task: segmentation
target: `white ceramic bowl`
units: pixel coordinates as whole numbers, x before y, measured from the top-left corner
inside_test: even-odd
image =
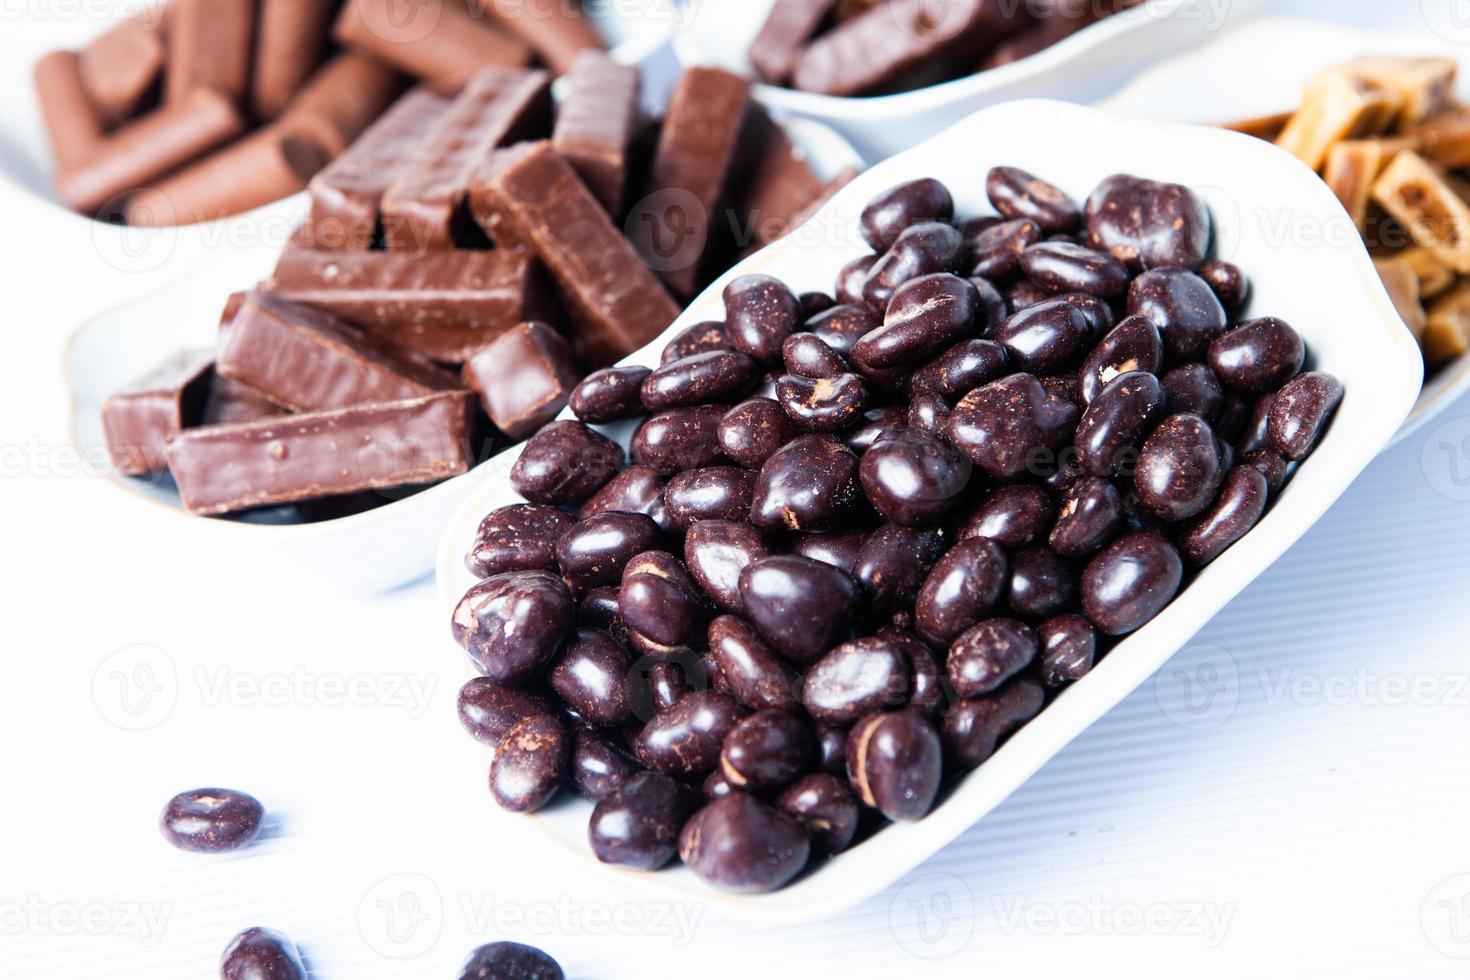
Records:
[[[1266,18],[1249,23],[1186,55],[1161,62],[1102,103],[1098,107],[1140,118],[1207,124],[1217,124],[1289,110],[1299,103],[1302,82],[1313,72],[1362,54],[1449,56],[1463,61],[1456,95],[1470,101],[1470,61],[1465,61],[1465,45],[1470,33],[1462,23],[1459,31],[1396,33],[1371,32],[1318,21],[1287,18]],[[1450,406],[1470,388],[1470,359],[1467,355],[1431,373],[1414,408],[1392,442],[1403,439]],[[1250,63],[1250,71],[1238,71],[1238,65]],[[1219,84],[1219,79],[1228,77],[1231,84]]]
[[[174,484],[166,478],[134,479],[113,475],[106,477],[119,494],[137,503],[139,519],[160,521],[159,538],[259,569],[265,574],[294,576],[314,587],[356,592],[380,591],[430,573],[442,529],[462,500],[490,475],[488,465],[369,512],[308,525],[266,524],[194,517],[181,510]],[[279,256],[279,241],[273,236],[253,237],[186,275],[137,300],[98,315],[76,331],[68,347],[66,369],[73,400],[73,431],[76,445],[85,458],[107,471],[99,411],[103,399],[177,349],[213,347],[226,296],[268,278]],[[791,120],[785,128],[820,176],[827,178],[863,164],[853,147],[825,126],[806,120]]]
[[[1281,151],[1249,138],[1216,130],[1135,121],[1063,103],[1026,100],[988,109],[861,176],[800,230],[745,261],[699,297],[672,330],[722,315],[722,284],[737,276],[760,271],[781,278],[797,290],[828,288],[842,264],[867,251],[856,231],[858,215],[867,199],[898,181],[935,176],[950,186],[962,215],[987,213],[982,177],[993,164],[1017,164],[1081,196],[1108,174],[1125,171],[1208,189],[1217,214],[1217,247],[1256,277],[1252,310],[1282,316],[1303,333],[1317,366],[1339,376],[1348,392],[1331,429],[1257,528],[1208,568],[1157,618],[1124,642],[977,771],[961,781],[936,810],[920,823],[892,826],[785,889],[768,895],[741,897],[718,894],[681,867],[650,875],[604,869],[667,898],[706,903],[739,914],[785,923],[832,915],[885,888],[984,816],[1074,738],[1151,675],[1216,613],[1314,524],[1389,439],[1413,404],[1421,383],[1421,362],[1414,341],[1398,319],[1362,247],[1306,248],[1275,242],[1251,215],[1286,212],[1329,220],[1342,208],[1316,176]],[[445,652],[464,657],[448,638],[450,610],[474,581],[462,562],[480,520],[488,512],[519,499],[506,479],[516,449],[497,459],[446,527],[437,561]],[[528,820],[539,827],[551,848],[599,868],[585,841],[590,804],[568,800]],[[665,337],[627,360],[655,366]]]
[[[1029,58],[985,72],[904,93],[866,98],[840,98],[764,84],[756,86],[757,97],[767,105],[828,123],[848,138],[869,161],[876,162],[915,145],[983,107],[1018,98],[1063,98],[1086,102],[1118,86],[1140,68],[1160,58],[1193,48],[1258,11],[1266,0],[1150,0],[1146,4],[1104,20]],[[776,0],[741,0],[737,2],[700,2],[688,4],[688,21],[674,34],[675,49],[684,65],[713,65],[752,76],[747,51]]]

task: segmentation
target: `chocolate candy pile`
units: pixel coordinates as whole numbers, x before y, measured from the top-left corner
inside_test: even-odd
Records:
[[[461,691],[460,716],[472,735],[497,748],[489,783],[501,806],[523,812],[546,805],[566,781],[596,803],[588,836],[601,861],[654,870],[678,855],[714,886],[747,893],[780,887],[805,868],[812,853],[836,854],[885,821],[917,821],[930,810],[946,779],[980,766],[1007,735],[1040,711],[1049,695],[1086,674],[1111,641],[1143,626],[1172,600],[1188,576],[1249,532],[1294,465],[1315,448],[1344,393],[1331,375],[1307,371],[1302,337],[1270,316],[1230,325],[1249,291],[1241,269],[1209,258],[1211,215],[1191,189],[1118,174],[1102,182],[1082,206],[1035,176],[1005,166],[989,172],[985,188],[999,215],[956,222],[950,192],[934,179],[902,183],[871,201],[860,230],[875,252],[844,267],[831,296],[795,293],[770,276],[745,276],[725,288],[725,321],[694,325],[667,345],[660,368],[616,367],[591,375],[569,399],[580,420],[553,421],[527,442],[510,476],[525,501],[486,516],[466,560],[479,581],[454,610],[452,632],[482,674]],[[588,425],[640,418],[630,453]]]

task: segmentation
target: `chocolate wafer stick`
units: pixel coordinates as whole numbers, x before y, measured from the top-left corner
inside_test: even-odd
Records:
[[[767,18],[749,48],[748,57],[761,80],[774,84],[784,84],[789,78],[803,48],[833,13],[838,0],[776,0]]]
[[[65,172],[85,160],[104,136],[102,124],[84,88],[77,56],[69,52],[53,52],[36,63],[33,73],[35,88],[58,172]]]
[[[339,55],[316,71],[290,102],[282,116],[299,127],[312,129],[317,135],[317,142],[329,149],[334,158],[344,152],[389,105],[403,93],[407,83],[403,76],[377,59],[348,51]]]
[[[581,52],[590,50],[601,51],[605,46],[601,36],[583,16],[579,6],[572,0],[470,0],[475,7],[493,17],[509,31],[536,50],[542,60],[557,74],[568,73]]]
[[[161,77],[166,56],[163,38],[154,17],[143,15],[126,20],[99,36],[79,52],[80,67],[83,83],[90,98],[105,126],[111,127],[135,117]]]
[[[254,44],[257,0],[173,0],[169,12],[165,97],[168,102],[177,102],[199,88],[210,89],[230,98],[238,107],[246,104]]]
[[[341,44],[366,50],[395,65],[444,94],[454,95],[477,73],[489,65],[520,67],[531,63],[532,49],[453,2],[424,3],[419,0],[349,0],[334,26],[334,35]]]
[[[255,115],[260,121],[270,121],[280,116],[321,62],[334,18],[340,6],[339,0],[259,0],[260,10],[255,51],[255,69],[251,84],[250,104]]]

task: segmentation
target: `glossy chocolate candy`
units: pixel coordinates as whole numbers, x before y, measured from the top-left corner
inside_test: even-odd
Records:
[[[229,789],[206,788],[179,793],[168,802],[160,819],[160,828],[166,840],[178,849],[199,853],[215,853],[236,850],[250,845],[259,834],[264,820],[265,810],[258,800],[247,794]]]

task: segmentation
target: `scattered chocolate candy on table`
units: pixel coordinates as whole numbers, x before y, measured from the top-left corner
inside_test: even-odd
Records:
[[[1319,444],[1345,394],[1339,381],[1314,367],[1301,335],[1278,317],[1241,318],[1246,271],[1211,258],[1212,215],[1191,188],[1122,174],[1108,177],[1082,202],[1028,172],[996,167],[984,183],[996,215],[964,219],[939,181],[911,180],[872,199],[859,229],[875,253],[842,268],[830,297],[798,296],[777,278],[752,274],[727,284],[724,321],[695,324],[671,341],[658,368],[613,367],[588,377],[568,397],[576,418],[554,421],[529,438],[509,476],[524,500],[485,516],[465,561],[479,579],[453,611],[453,634],[481,674],[461,691],[460,718],[472,737],[494,747],[492,794],[508,810],[536,810],[569,784],[594,803],[588,840],[599,861],[652,872],[679,858],[713,887],[743,893],[771,891],[892,822],[922,820],[953,780],[978,767],[1065,687],[1082,679],[1116,642],[1157,617],[1194,576],[1256,526],[1294,467]],[[592,425],[640,418],[626,451]]]
[[[221,956],[220,965],[220,980],[305,980],[307,972],[296,946],[292,940],[278,931],[261,927],[252,927],[241,932],[232,939]]]
[[[237,850],[248,846],[256,839],[263,825],[265,810],[259,801],[245,793],[229,789],[207,788],[183,792],[172,798],[166,806],[160,819],[160,828],[166,840],[180,850],[203,853],[215,853]]]
[[[542,950],[523,944],[503,941],[480,946],[470,953],[461,969],[459,980],[564,980],[564,972],[558,963]]]

